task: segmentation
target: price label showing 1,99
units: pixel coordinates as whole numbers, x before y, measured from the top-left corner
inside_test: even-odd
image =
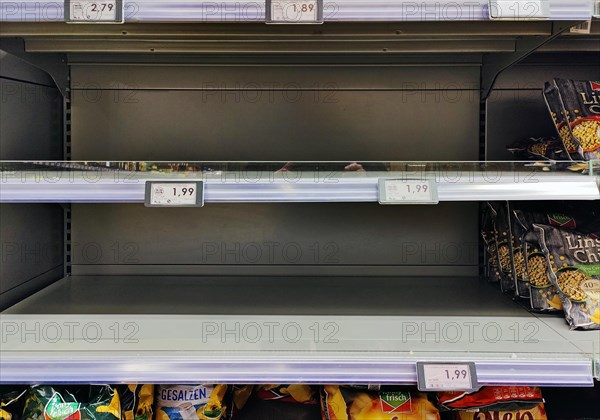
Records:
[[[202,207],[204,203],[203,181],[146,181],[145,205],[148,207]]]
[[[124,14],[123,11],[123,0],[65,0],[65,21],[72,23],[122,23]]]
[[[323,0],[266,0],[266,19],[267,23],[323,23]]]
[[[437,195],[437,190],[435,182],[431,180],[418,180],[396,179],[379,179],[379,204],[437,204],[439,201]]]
[[[459,363],[435,363],[417,362],[417,369],[418,389],[421,391],[476,391],[479,387],[476,372],[475,364],[471,362]]]

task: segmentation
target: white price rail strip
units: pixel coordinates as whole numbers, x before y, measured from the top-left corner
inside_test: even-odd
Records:
[[[548,19],[550,16],[549,0],[489,0],[489,11],[491,19],[508,20],[527,20]]]
[[[301,24],[318,23],[323,23],[323,0],[266,0],[266,21],[269,23]]]
[[[71,23],[124,23],[124,5],[123,0],[65,0],[65,6],[64,10],[65,16],[65,21]]]
[[[178,181],[166,182],[149,182],[146,182],[146,192],[145,205],[148,207],[202,207],[204,203],[203,192],[203,184],[201,181],[193,182]]]
[[[479,388],[477,379],[475,363],[470,362],[466,363],[434,363],[416,362],[418,387],[420,391],[473,391]]]

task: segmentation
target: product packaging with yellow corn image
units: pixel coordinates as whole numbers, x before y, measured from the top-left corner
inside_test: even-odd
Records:
[[[600,303],[600,233],[583,233],[561,229],[552,226],[535,224],[535,228],[539,235],[542,251],[549,262],[553,260],[553,269],[549,273],[551,281],[558,291],[564,308],[565,317],[572,329],[600,329],[599,315]]]

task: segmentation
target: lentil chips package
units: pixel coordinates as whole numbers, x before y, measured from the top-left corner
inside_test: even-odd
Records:
[[[211,384],[204,384],[200,385],[157,385],[156,392],[155,420],[215,420],[226,418],[226,408],[225,399],[228,389],[227,385],[219,384],[215,385]]]
[[[558,134],[570,159],[575,160],[583,160],[583,150],[571,131],[559,90],[554,82],[545,82],[543,94],[548,108]]]
[[[535,228],[539,235],[540,241],[547,265],[551,281],[558,290],[563,306],[566,319],[572,329],[600,329],[600,239],[598,234],[592,233],[587,234],[558,228],[552,226],[535,224]]]
[[[592,81],[582,81],[559,79],[555,79],[555,84],[558,88],[565,111],[566,118],[569,123],[572,134],[579,144],[582,150],[584,160],[593,160],[600,159],[600,81],[596,82]]]
[[[154,385],[148,384],[130,384],[128,385],[120,385],[116,386],[117,390],[119,393],[121,404],[121,416],[122,420],[152,420],[152,409],[154,397]]]
[[[40,385],[30,387],[23,413],[23,419],[40,420],[119,420],[121,416],[120,400],[118,392],[108,385],[72,386],[50,386]]]
[[[427,395],[422,393],[392,388],[374,391],[336,386],[324,386],[321,393],[322,420],[440,420],[439,411],[432,402],[428,400]]]
[[[542,138],[530,138],[517,140],[507,147],[507,150],[513,154],[517,159],[530,161],[543,160],[553,160],[557,161],[568,160],[569,158],[564,148],[562,141],[554,138]]]
[[[481,234],[485,244],[486,271],[486,275],[489,281],[494,282],[499,282],[500,278],[496,240],[496,229],[495,225],[496,211],[490,203],[485,203],[482,214],[481,225]]]
[[[495,222],[495,228],[498,262],[500,277],[500,286],[503,293],[515,294],[515,280],[513,277],[513,265],[511,231],[508,202],[492,202],[491,205],[494,210],[496,215]]]

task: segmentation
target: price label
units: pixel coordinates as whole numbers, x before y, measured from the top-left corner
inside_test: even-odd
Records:
[[[430,180],[416,180],[394,179],[379,179],[379,204],[438,204],[436,184]]]
[[[202,181],[188,182],[170,181],[172,182],[158,182],[148,181],[146,184],[146,190],[145,205],[148,207],[203,207],[203,185]]]
[[[267,13],[266,20],[270,23],[322,23],[323,19],[323,0],[266,0],[267,4]]]
[[[549,7],[548,0],[489,0],[489,13],[491,19],[516,20],[526,20],[545,19],[549,18]]]
[[[421,391],[474,391],[479,388],[476,373],[475,364],[470,362],[464,363],[433,363],[417,362],[417,369],[418,389]]]
[[[123,23],[123,0],[65,0],[65,21],[72,23]]]

